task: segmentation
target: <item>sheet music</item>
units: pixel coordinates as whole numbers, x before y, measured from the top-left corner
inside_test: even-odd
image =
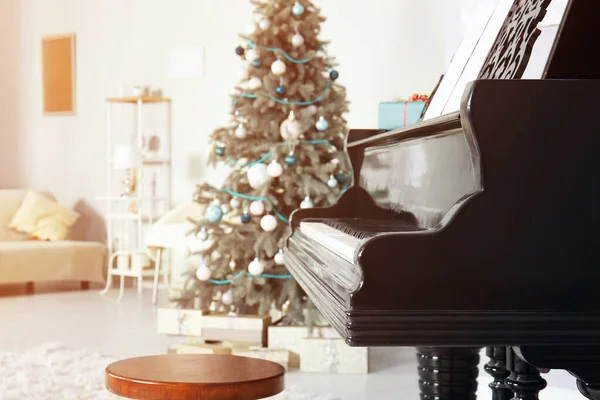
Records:
[[[475,19],[473,25],[469,28],[464,36],[458,49],[451,61],[447,71],[434,96],[424,117],[424,120],[434,118],[442,114],[453,91],[456,91],[456,86],[476,47],[481,37],[486,29],[494,11],[494,7],[488,3],[484,3],[479,12],[479,17]]]
[[[477,78],[493,44],[515,0],[500,0],[495,8],[490,9],[490,4],[486,3],[488,8],[482,8],[481,15],[467,32],[432,100],[424,117],[425,120],[458,111],[467,84]],[[534,46],[530,59],[530,62],[522,78],[527,79],[540,79],[549,56],[557,31],[557,27],[564,14],[568,0],[553,0],[548,7],[547,15],[539,25],[542,29],[542,34]]]

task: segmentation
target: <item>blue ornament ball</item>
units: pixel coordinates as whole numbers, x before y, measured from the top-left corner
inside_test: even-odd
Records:
[[[281,85],[278,85],[276,89],[276,92],[281,95],[283,95],[286,91],[286,90],[285,86]]]
[[[335,70],[332,70],[330,73],[330,78],[333,80],[335,80],[339,78],[339,72]]]
[[[335,177],[331,176],[329,180],[328,179],[327,184],[330,188],[334,188],[337,187],[338,183],[337,179]]]
[[[240,56],[242,56],[244,53],[244,48],[242,46],[238,46],[235,50],[236,54]]]
[[[324,119],[325,118],[321,116],[315,125],[317,130],[321,131],[325,131],[329,126],[328,121]]]
[[[296,157],[292,155],[287,155],[285,158],[285,162],[289,165],[294,165],[296,162]]]
[[[245,224],[250,222],[251,220],[251,215],[247,213],[244,213],[240,215],[241,222]]]
[[[261,66],[261,61],[260,59],[256,59],[251,62],[252,65],[257,68]]]
[[[215,148],[215,153],[220,156],[223,156],[225,153],[225,148],[221,146]]]
[[[344,174],[338,173],[340,174],[336,174],[335,178],[336,178],[338,182],[342,182],[342,183],[346,181],[346,176]]]
[[[223,215],[223,211],[220,206],[216,205],[211,205],[206,209],[205,214],[205,218],[210,222],[214,223],[218,222],[222,219]]]
[[[292,8],[292,11],[295,16],[301,16],[304,12],[305,11],[304,6],[297,1],[296,1]]]

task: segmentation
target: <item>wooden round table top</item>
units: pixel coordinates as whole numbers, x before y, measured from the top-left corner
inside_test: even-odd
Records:
[[[110,364],[106,369],[106,388],[116,395],[132,399],[147,400],[164,400],[203,399],[218,400],[223,399],[254,400],[273,396],[283,391],[285,370],[281,365],[266,360],[236,356],[212,354],[208,355],[160,355],[126,359]]]

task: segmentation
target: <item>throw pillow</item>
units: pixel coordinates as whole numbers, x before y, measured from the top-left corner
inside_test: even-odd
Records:
[[[65,240],[71,227],[79,217],[79,214],[62,206],[54,201],[35,191],[29,191],[25,196],[21,205],[9,225],[9,228],[28,234],[31,238],[54,241],[59,240]]]

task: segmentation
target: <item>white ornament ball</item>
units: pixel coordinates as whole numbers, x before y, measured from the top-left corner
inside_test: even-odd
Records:
[[[239,198],[235,197],[233,197],[230,201],[229,203],[232,209],[233,208],[239,208],[241,205],[241,201]]]
[[[259,275],[263,273],[264,271],[264,266],[262,262],[257,258],[256,258],[248,264],[248,272],[252,275]]]
[[[271,177],[276,178],[282,175],[283,171],[283,169],[282,165],[275,160],[274,160],[268,165],[267,170],[267,172]]]
[[[247,26],[246,33],[249,35],[253,35],[256,31],[256,24],[251,24]]]
[[[312,201],[308,195],[301,203],[300,206],[300,208],[304,209],[307,208],[312,208],[314,205]]]
[[[304,43],[305,41],[303,36],[298,33],[294,34],[291,41],[294,47],[301,47]]]
[[[271,25],[271,24],[270,20],[265,18],[260,21],[259,24],[260,29],[265,30],[267,30]]]
[[[273,231],[277,226],[277,221],[275,217],[271,215],[266,215],[261,218],[261,219],[260,223],[261,227],[264,231],[269,232]]]
[[[315,115],[318,111],[318,107],[314,105],[311,105],[306,108],[308,114],[311,115]]]
[[[293,111],[291,111],[289,117],[282,122],[280,126],[280,133],[283,139],[287,141],[294,140],[298,139],[302,133],[302,127],[301,123],[297,120]]]
[[[247,176],[249,184],[253,189],[259,189],[266,185],[271,179],[267,171],[267,165],[263,163],[258,163],[249,168],[247,172]]]
[[[210,279],[211,273],[210,269],[205,265],[201,265],[196,271],[196,276],[198,280],[203,281],[207,281]]]
[[[247,134],[247,131],[243,124],[239,124],[235,131],[235,136],[240,139],[242,139],[246,138]]]
[[[250,62],[257,60],[260,56],[258,50],[254,49],[250,49],[245,52],[246,57],[246,60]]]
[[[260,78],[256,77],[254,77],[250,79],[248,83],[248,86],[250,90],[255,90],[261,87],[262,86],[262,82]]]
[[[222,303],[226,305],[231,305],[233,302],[233,294],[230,289],[228,291],[222,294],[221,299]]]
[[[249,79],[249,71],[246,69],[241,69],[239,73],[239,79],[243,81]]]
[[[280,75],[284,74],[286,70],[286,66],[284,62],[280,60],[277,60],[273,62],[271,66],[271,71],[276,75]]]
[[[277,265],[283,265],[285,261],[284,253],[281,250],[275,255],[274,260]]]
[[[203,241],[207,240],[208,238],[208,234],[205,229],[203,229],[199,231],[197,235],[197,238]]]
[[[250,205],[249,210],[252,215],[259,216],[263,214],[265,210],[265,209],[264,205],[262,201],[256,200],[258,201],[253,201]]]

